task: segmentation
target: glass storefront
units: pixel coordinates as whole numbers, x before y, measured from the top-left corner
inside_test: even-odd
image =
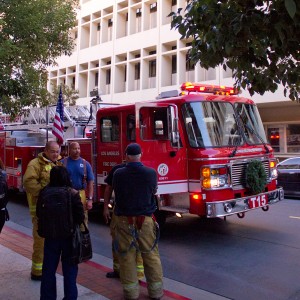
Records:
[[[274,150],[275,154],[279,154],[281,156],[285,156],[287,157],[300,155],[300,124],[293,124],[275,125],[269,124],[271,125],[266,125],[266,131],[268,140]]]

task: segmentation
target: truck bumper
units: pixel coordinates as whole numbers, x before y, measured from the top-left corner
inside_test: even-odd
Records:
[[[245,213],[247,211],[259,208],[264,208],[268,207],[268,205],[276,203],[284,199],[284,193],[283,188],[280,187],[275,190],[271,192],[262,193],[252,196],[234,199],[224,201],[214,202],[206,202],[206,214],[208,218],[212,218],[221,217],[237,214]]]

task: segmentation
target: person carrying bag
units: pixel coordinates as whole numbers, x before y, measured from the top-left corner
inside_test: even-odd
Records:
[[[50,182],[45,188],[41,190],[37,203],[38,233],[40,236],[45,238],[44,249],[44,255],[40,295],[40,299],[56,299],[57,295],[56,284],[56,272],[59,260],[61,258],[64,280],[64,299],[77,299],[78,293],[76,282],[78,271],[78,262],[73,260],[73,238],[77,227],[84,222],[84,212],[82,203],[78,191],[72,188],[70,178],[67,169],[62,166],[56,166],[51,169],[50,176]]]

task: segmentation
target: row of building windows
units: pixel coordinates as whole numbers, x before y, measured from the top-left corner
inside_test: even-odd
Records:
[[[126,1],[120,2],[114,6],[112,5],[103,9],[82,17],[78,21],[78,25],[72,30],[72,36],[75,40],[75,44],[80,46],[80,50],[107,42],[140,32],[148,30],[164,25],[171,23],[170,13],[176,11],[178,7],[186,7],[186,0],[181,0],[177,1],[173,0],[165,0],[159,2],[147,1]],[[80,29],[80,34],[78,34],[78,26]]]

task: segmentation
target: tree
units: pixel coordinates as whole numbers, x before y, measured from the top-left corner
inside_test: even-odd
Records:
[[[63,100],[66,105],[67,102],[68,106],[71,106],[76,105],[76,101],[79,97],[79,90],[75,90],[71,88],[67,85],[62,84],[62,90]],[[60,87],[58,86],[59,87],[55,88],[53,93],[51,96],[51,104],[56,104],[58,98]]]
[[[177,12],[169,14],[172,18],[171,27],[178,30],[182,39],[192,39],[192,46],[189,52],[190,59],[195,63],[199,62],[202,67],[207,69],[223,65],[224,71],[228,68],[232,69],[236,88],[248,89],[250,95],[257,93],[262,95],[267,91],[275,92],[279,84],[284,85],[284,95],[289,94],[289,99],[299,101],[300,83],[299,69],[300,59],[300,5],[299,1],[291,0],[262,1],[256,0],[189,0],[185,10],[179,8]]]
[[[55,63],[55,59],[63,54],[70,55],[73,47],[73,41],[69,34],[69,30],[75,26],[77,0],[6,0],[1,0],[0,5],[0,102],[3,112],[8,113],[14,116],[20,113],[23,108],[33,106],[44,106],[48,104],[51,98],[46,88],[47,80],[47,67]]]

